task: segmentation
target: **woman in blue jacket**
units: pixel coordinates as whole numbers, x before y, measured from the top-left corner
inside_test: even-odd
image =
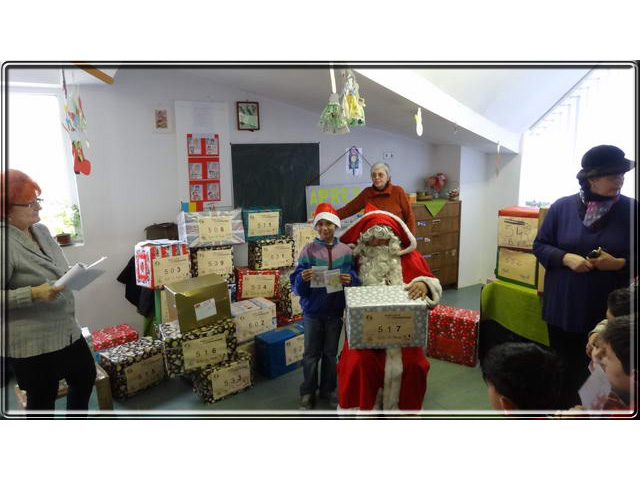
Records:
[[[546,270],[544,283],[543,318],[548,324],[550,345],[565,359],[568,377],[567,394],[576,402],[578,389],[588,376],[588,361],[584,349],[588,333],[606,314],[608,294],[615,289],[629,285],[635,274],[635,263],[631,256],[636,250],[635,229],[633,224],[637,211],[637,201],[620,194],[626,172],[635,167],[635,162],[626,159],[622,150],[612,145],[600,145],[589,150],[582,158],[582,168],[577,175],[581,192],[560,199],[552,204],[534,242],[533,252]]]

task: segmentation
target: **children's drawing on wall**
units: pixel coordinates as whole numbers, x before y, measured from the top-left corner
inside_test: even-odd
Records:
[[[217,135],[212,137],[207,137],[205,138],[206,148],[206,154],[209,155],[219,155],[218,136],[217,138]]]
[[[218,183],[209,182],[207,186],[207,200],[214,201],[219,201],[220,199],[220,187]]]
[[[202,185],[198,184],[192,184],[191,187],[190,201],[201,201],[203,200],[202,193]]]
[[[194,208],[198,211],[214,209],[213,202],[221,202],[221,195],[220,178],[221,180],[219,149],[219,134],[201,133],[203,134],[187,134],[187,157],[189,181],[189,201],[195,203]]]
[[[190,168],[190,174],[189,176],[190,180],[202,180],[202,164],[200,163],[191,163],[189,164]]]
[[[200,155],[201,153],[201,141],[200,137],[189,136],[188,139],[188,151],[189,155]]]
[[[363,149],[354,146],[346,150],[347,154],[346,167],[347,173],[353,176],[362,176],[362,157]]]
[[[220,176],[220,169],[219,162],[215,161],[209,161],[211,162],[207,162],[207,178],[210,179],[219,180]]]

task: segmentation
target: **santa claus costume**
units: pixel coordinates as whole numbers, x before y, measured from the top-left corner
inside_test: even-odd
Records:
[[[429,364],[421,347],[378,349],[351,349],[346,337],[338,364],[338,396],[340,409],[370,410],[375,409],[409,411],[420,410],[426,393]],[[363,285],[403,284],[408,288],[416,282],[421,281],[427,285],[427,304],[431,309],[439,302],[442,292],[440,282],[433,275],[426,261],[416,250],[416,240],[404,222],[397,216],[385,211],[378,210],[373,206],[367,205],[363,216],[343,233],[339,240],[346,244],[361,243],[354,252],[354,256],[360,250],[364,256],[359,259],[360,276]],[[368,260],[365,239],[370,238],[376,231],[387,232],[391,244],[397,246],[386,261]],[[388,273],[368,280],[366,270],[374,268],[376,262],[384,264],[383,269],[388,269]],[[392,273],[394,261],[398,272]]]

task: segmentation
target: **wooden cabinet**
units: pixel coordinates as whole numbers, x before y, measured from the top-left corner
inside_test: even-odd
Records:
[[[449,201],[434,217],[424,204],[418,203],[412,204],[413,213],[416,221],[416,230],[417,250],[427,261],[433,273],[440,281],[443,287],[457,287],[458,281],[461,201]]]

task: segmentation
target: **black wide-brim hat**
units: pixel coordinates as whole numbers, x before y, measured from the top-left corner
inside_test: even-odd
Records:
[[[601,145],[592,148],[584,154],[581,164],[582,168],[578,173],[576,177],[580,180],[597,177],[626,173],[635,167],[635,162],[625,158],[625,153],[617,147],[610,145]]]

